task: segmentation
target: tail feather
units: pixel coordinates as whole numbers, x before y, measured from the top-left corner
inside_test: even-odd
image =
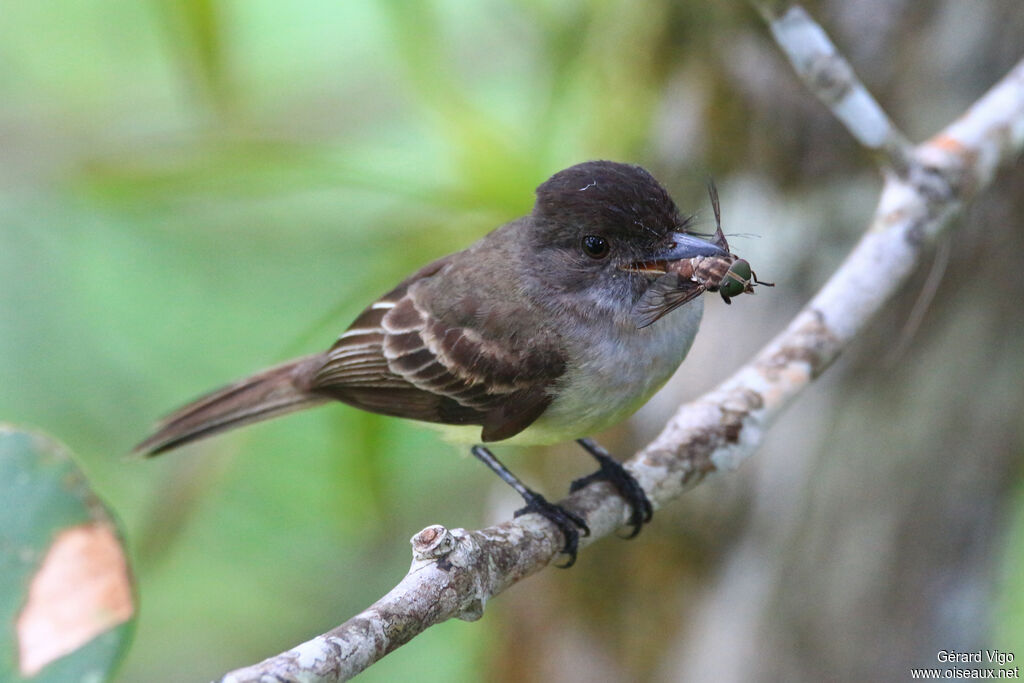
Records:
[[[210,393],[183,407],[160,421],[155,432],[135,447],[134,451],[148,456],[155,455],[193,441],[237,427],[284,414],[324,402],[326,398],[308,392],[311,374],[322,360],[318,355],[302,358],[274,367]]]

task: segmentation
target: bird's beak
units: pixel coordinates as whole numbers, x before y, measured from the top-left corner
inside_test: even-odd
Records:
[[[674,232],[669,235],[667,244],[662,248],[657,250],[647,258],[630,264],[629,270],[646,272],[654,274],[665,273],[668,262],[693,258],[698,256],[711,257],[722,257],[729,256],[729,252],[717,244],[680,232]]]
[[[683,233],[675,232],[670,235],[671,241],[662,252],[654,257],[660,260],[672,261],[693,258],[697,256],[729,256],[728,252],[720,246],[711,242]]]

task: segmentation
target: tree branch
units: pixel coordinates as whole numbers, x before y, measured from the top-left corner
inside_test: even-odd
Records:
[[[786,54],[797,74],[816,97],[825,104],[861,145],[877,154],[892,167],[901,171],[910,166],[914,148],[895,126],[878,103],[859,80],[851,66],[841,54],[825,32],[798,4],[782,9],[785,4],[768,0],[753,0],[752,4],[758,9],[768,24],[776,41]]]
[[[820,27],[799,6],[777,13],[772,3],[757,2],[777,40],[807,84],[863,145],[881,154],[885,182],[874,216],[863,237],[834,275],[783,332],[718,388],[679,409],[656,439],[625,464],[659,509],[714,471],[735,469],[760,443],[767,428],[810,382],[819,376],[904,284],[918,262],[923,248],[948,226],[964,202],[989,184],[998,166],[1016,156],[1024,145],[1024,60],[954,123],[917,147],[910,145],[860,83]],[[432,625],[454,617],[470,621],[481,617],[485,601],[552,562],[562,543],[558,530],[538,515],[530,514],[476,532],[431,525],[413,537],[413,563],[404,580],[364,612],[326,633],[275,657],[223,676],[222,682],[265,681],[335,681],[348,679]],[[581,542],[581,548],[623,527],[629,513],[625,502],[605,483],[594,483],[560,503],[585,517],[593,533]]]

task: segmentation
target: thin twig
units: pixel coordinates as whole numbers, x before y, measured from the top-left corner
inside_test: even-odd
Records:
[[[880,159],[901,173],[908,167],[913,147],[857,77],[851,66],[841,54],[823,29],[798,5],[789,6],[784,9],[775,1],[755,0],[754,4],[768,23],[775,39],[787,56],[797,74],[817,98],[825,104],[861,145],[879,155]]]
[[[907,317],[896,342],[888,351],[882,363],[887,366],[893,366],[902,358],[904,353],[908,350],[938,291],[950,259],[952,251],[952,240],[947,237],[939,241],[933,262],[911,311]]]

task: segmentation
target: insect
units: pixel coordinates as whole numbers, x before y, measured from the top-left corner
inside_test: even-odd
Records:
[[[648,290],[638,303],[635,310],[639,327],[646,327],[670,312],[707,291],[718,292],[726,304],[731,304],[731,298],[744,293],[754,294],[754,285],[774,287],[774,283],[759,280],[748,261],[731,253],[721,226],[720,207],[718,192],[713,182],[709,182],[708,189],[716,223],[716,231],[711,241],[730,254],[726,256],[702,256],[664,264],[664,274]]]

